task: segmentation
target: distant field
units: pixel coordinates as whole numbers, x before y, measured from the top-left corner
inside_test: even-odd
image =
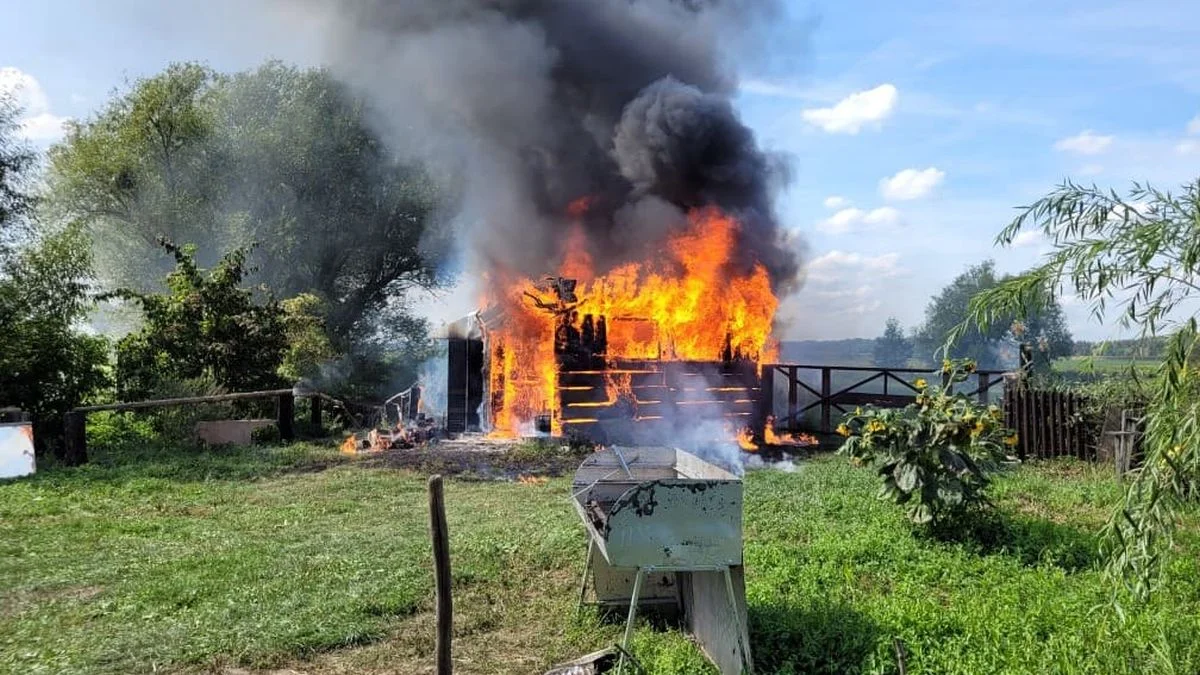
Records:
[[[1141,372],[1150,372],[1161,362],[1156,359],[1133,359],[1121,357],[1092,357],[1074,356],[1056,359],[1053,364],[1053,371],[1066,374],[1114,374],[1127,371],[1132,364]]]

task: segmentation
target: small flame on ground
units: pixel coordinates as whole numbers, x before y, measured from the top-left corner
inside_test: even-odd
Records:
[[[548,482],[548,478],[545,476],[537,476],[526,474],[522,474],[517,477],[516,482],[523,485],[541,485]]]
[[[758,449],[758,445],[754,443],[752,430],[744,426],[737,434],[737,441],[740,449],[749,452],[756,452]]]
[[[780,434],[775,431],[774,426],[774,418],[768,415],[764,429],[764,441],[769,445],[815,446],[819,444],[818,440],[815,436],[804,433],[786,433]]]
[[[340,444],[340,452],[344,454],[354,455],[358,453],[358,443],[356,438],[354,435],[350,435]]]

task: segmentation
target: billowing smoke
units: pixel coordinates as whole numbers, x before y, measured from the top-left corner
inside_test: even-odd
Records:
[[[741,220],[738,264],[764,263],[777,289],[786,289],[797,276],[796,253],[786,242],[772,209],[772,193],[788,179],[785,164],[762,150],[729,103],[735,84],[731,59],[778,10],[775,0],[373,0],[355,3],[309,0],[280,10],[321,22],[328,41],[323,59],[367,99],[384,138],[400,154],[422,160],[461,195],[458,235],[471,270],[536,275],[554,270],[568,225],[568,205],[582,197],[591,197],[584,225],[595,262],[603,267],[641,257],[683,221],[680,213],[690,207],[715,204]]]

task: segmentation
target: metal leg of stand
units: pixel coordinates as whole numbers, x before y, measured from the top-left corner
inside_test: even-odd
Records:
[[[622,675],[626,659],[625,652],[628,652],[633,630],[644,573],[643,568],[638,568],[636,574],[624,636],[622,643],[623,653],[619,656],[617,671],[617,675]]]
[[[737,640],[739,651],[739,656],[743,665],[743,671],[749,675],[752,675],[753,671],[752,665],[749,660],[747,647],[743,638],[743,625],[735,595],[730,567],[724,568],[724,576],[727,595],[730,606],[730,611],[734,621],[734,626],[737,633]]]
[[[589,541],[585,564],[581,581],[578,601],[575,614],[578,616],[585,600],[589,573],[590,573],[593,564],[594,546],[594,542]]]

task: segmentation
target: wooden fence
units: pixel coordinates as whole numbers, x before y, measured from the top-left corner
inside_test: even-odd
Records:
[[[1067,456],[1095,460],[1097,430],[1087,423],[1084,413],[1085,398],[1077,393],[1066,391],[1040,390],[1017,386],[1006,388],[1004,402],[1006,425],[1015,430],[1019,438],[1016,450],[1020,458],[1049,458]]]
[[[275,399],[277,424],[281,439],[287,441],[294,440],[294,422],[295,400],[297,396],[310,399],[310,424],[319,428],[322,423],[322,401],[329,401],[344,408],[345,403],[319,392],[309,391],[297,393],[293,388],[252,392],[245,392],[182,398],[164,399],[86,406],[72,409],[64,416],[64,461],[69,465],[79,465],[87,462],[86,423],[88,413],[104,411],[125,411],[198,404],[258,399]]]
[[[917,390],[912,382],[921,377],[932,383],[941,382],[941,370],[898,368],[785,364],[766,364],[761,369],[760,417],[773,416],[776,430],[812,432],[831,434],[841,416],[859,406],[902,407],[914,401]],[[958,383],[956,387],[983,402],[988,400],[994,388],[1003,387],[1004,371],[978,370],[973,382]],[[787,390],[787,409],[781,415],[775,412],[775,380],[781,374],[785,379]],[[815,408],[821,414],[814,428],[804,427],[802,417]],[[803,380],[803,374],[819,374],[819,385],[811,386]],[[844,380],[851,379],[852,384],[834,387],[835,375]],[[802,405],[801,396],[815,399]]]

